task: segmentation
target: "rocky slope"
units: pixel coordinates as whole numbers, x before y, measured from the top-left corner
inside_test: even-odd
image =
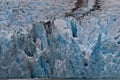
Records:
[[[11,1],[7,0],[5,1],[0,1],[0,78],[120,78],[120,20],[120,1],[118,0],[61,0],[34,0],[36,1],[30,0],[21,0],[17,1],[15,0]]]

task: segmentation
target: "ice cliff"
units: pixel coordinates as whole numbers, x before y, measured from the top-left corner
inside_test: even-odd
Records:
[[[94,0],[84,0],[87,2],[81,2],[82,6],[74,6],[78,0],[48,0],[24,1],[11,1],[7,0],[5,1],[0,1],[0,78],[120,78],[120,0],[98,0],[98,2]]]

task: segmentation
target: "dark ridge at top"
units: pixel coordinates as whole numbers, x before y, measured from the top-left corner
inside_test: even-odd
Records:
[[[89,1],[87,0],[77,0],[75,4],[75,6],[71,11],[71,13],[66,13],[66,16],[73,16],[73,13],[79,9],[80,8],[85,7],[83,6],[89,3]],[[92,12],[92,11],[101,10],[101,0],[95,0],[94,3],[93,7],[91,8],[93,9],[90,9],[81,16],[82,17],[86,16]]]
[[[95,4],[91,10],[91,11],[100,10],[101,10],[101,1],[99,0],[95,0]]]
[[[75,4],[75,8],[72,9],[72,12],[76,11],[78,9],[84,5],[87,1],[88,0],[77,0],[77,2]]]
[[[82,17],[85,16],[86,16],[93,11],[100,10],[101,10],[101,0],[95,0],[95,3],[92,9],[91,9],[87,12],[85,14],[84,13]]]

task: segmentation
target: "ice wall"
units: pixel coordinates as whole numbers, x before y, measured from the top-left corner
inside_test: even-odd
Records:
[[[103,1],[101,4],[101,10],[93,9],[95,3],[88,0],[88,4],[74,12],[73,12],[71,16],[65,16],[66,12],[71,14],[71,10],[75,6],[68,0],[57,1],[55,0],[40,0],[38,1],[25,1],[27,2],[21,1],[0,1],[0,58],[0,78],[120,78],[120,22],[120,8],[119,10],[120,4],[118,0],[114,0],[114,3],[110,0]],[[70,3],[67,6],[66,3]],[[109,7],[113,5],[115,7]],[[110,3],[109,4],[104,3]]]

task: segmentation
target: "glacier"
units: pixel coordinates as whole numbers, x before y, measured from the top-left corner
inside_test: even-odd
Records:
[[[0,1],[0,78],[63,78],[96,78],[111,78],[111,79],[115,78],[120,79],[120,4],[119,0],[101,0],[101,10],[94,10],[91,8],[95,7],[95,0],[88,0],[88,3],[74,12],[71,12],[71,9],[74,8],[73,1],[75,4],[75,0],[59,0],[55,2],[55,0],[48,0],[25,1],[27,2],[21,1],[11,1]]]

